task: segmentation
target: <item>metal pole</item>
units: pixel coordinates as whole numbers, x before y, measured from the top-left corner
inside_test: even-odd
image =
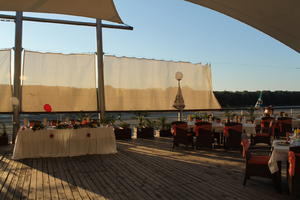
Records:
[[[183,116],[182,118],[183,114],[183,108],[180,108],[180,121],[182,121],[182,120]],[[179,79],[178,81],[178,88],[180,89],[181,88],[180,81]]]
[[[97,55],[98,73],[98,111],[100,114],[100,120],[103,120],[105,117],[105,105],[104,86],[104,70],[103,53],[102,26],[102,21],[99,19],[96,20],[97,27],[96,25],[97,39]]]
[[[43,22],[48,23],[54,23],[72,25],[89,26],[96,27],[96,23],[92,22],[87,22],[73,21],[67,20],[53,19],[41,18],[33,17],[29,17],[23,16],[23,21]],[[125,25],[118,25],[106,24],[102,24],[102,27],[105,28],[121,29],[128,30],[133,30],[133,27]],[[9,15],[0,14],[0,19],[10,19],[15,20],[16,18],[15,16]]]
[[[13,94],[13,98],[14,96],[17,100],[18,98],[19,103],[13,105],[13,134],[12,141],[14,144],[16,136],[20,126],[20,115],[21,95],[20,96],[21,89],[21,85],[20,81],[21,73],[21,69],[22,49],[22,28],[23,24],[22,19],[23,13],[21,12],[16,12],[16,17],[15,24],[16,22],[15,33],[15,38],[14,59],[14,84],[13,89],[14,87]]]

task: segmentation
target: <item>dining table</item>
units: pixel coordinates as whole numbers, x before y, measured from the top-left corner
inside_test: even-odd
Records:
[[[287,162],[288,160],[288,154],[290,146],[290,144],[285,141],[287,140],[273,140],[272,145],[272,153],[268,163],[269,168],[271,173],[273,174],[279,171],[278,162],[280,163]]]
[[[99,127],[97,128],[90,128],[68,129],[41,129],[43,130],[22,129],[18,132],[15,143],[12,158],[16,160],[21,159],[30,158],[53,157],[66,157],[86,155],[95,154],[110,154],[117,153],[116,142],[113,127]]]

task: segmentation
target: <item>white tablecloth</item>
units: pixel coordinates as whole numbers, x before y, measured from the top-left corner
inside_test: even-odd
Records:
[[[109,127],[101,127],[97,128],[66,129],[41,130],[35,131],[29,130],[19,131],[17,135],[16,142],[14,148],[13,155],[13,159],[33,158],[44,157],[58,157],[75,156],[91,154],[109,154],[117,152],[116,147],[116,143],[113,128]]]
[[[268,164],[270,171],[272,174],[278,171],[279,170],[278,167],[277,162],[279,161],[283,162],[287,162],[288,158],[289,145],[279,145],[278,143],[283,141],[278,140],[274,140],[273,143],[273,149],[272,154],[268,163]]]

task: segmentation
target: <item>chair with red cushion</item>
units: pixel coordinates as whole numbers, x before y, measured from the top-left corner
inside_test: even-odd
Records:
[[[275,136],[279,137],[287,137],[289,132],[290,134],[292,131],[292,118],[286,117],[280,117],[280,119],[279,117],[277,121],[279,132],[278,130],[278,135]]]
[[[253,137],[252,138],[252,144],[254,145],[258,143],[264,143],[270,145],[271,145],[271,137],[273,136],[274,130],[274,126],[275,124],[273,123],[274,119],[273,117],[263,117],[260,124],[261,128],[260,132],[256,133],[257,134]]]
[[[179,146],[179,144],[184,144],[186,148],[187,149],[190,144],[194,149],[193,136],[193,134],[192,133],[188,131],[187,127],[188,127],[186,122],[178,121],[174,122],[172,122],[173,136],[173,145],[172,149],[176,148],[175,147],[175,146]]]
[[[300,148],[299,146],[297,147],[290,147],[289,156],[289,163],[288,178],[288,182],[290,195],[300,197]]]
[[[245,168],[245,174],[243,183],[244,187],[246,185],[246,181],[252,177],[260,177],[269,178],[273,180],[274,185],[277,190],[280,190],[280,179],[281,173],[271,174],[268,164],[271,155],[271,151],[270,148],[251,146],[250,146],[249,142],[246,142],[249,140],[243,140],[241,144],[242,144],[243,150],[243,154],[245,158],[246,167]],[[281,165],[277,167],[279,167],[279,171],[281,171]]]
[[[195,124],[195,128],[194,130],[196,137],[196,143],[195,145],[197,149],[203,147],[205,147],[212,148],[212,144],[214,140],[213,135],[212,128],[212,124],[208,122],[198,122]]]
[[[241,123],[233,122],[228,122],[230,123],[226,123],[224,128],[225,146],[225,148],[241,148],[240,144],[241,144],[242,129],[242,125]]]

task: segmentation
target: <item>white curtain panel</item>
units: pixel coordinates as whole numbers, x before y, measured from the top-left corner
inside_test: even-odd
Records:
[[[104,56],[104,71],[105,93],[106,111],[160,110],[175,110],[172,106],[174,102],[178,87],[178,82],[175,78],[175,73],[179,71],[183,73],[183,78],[181,82],[183,96],[185,101],[186,109],[219,109],[220,106],[212,91],[211,70],[210,65],[195,64],[183,62],[172,62],[155,60],[109,56]],[[29,51],[25,51],[24,58],[24,65],[22,93],[22,111],[27,112],[44,112],[43,105],[50,104],[53,111],[97,111],[97,105],[95,54],[68,54],[42,53]]]
[[[211,68],[209,65],[195,64],[184,62],[174,62],[124,57],[104,56],[104,63],[105,91],[106,110],[110,111],[143,110],[175,110],[172,106],[174,102],[178,87],[178,82],[175,78],[175,73],[179,71],[183,73],[183,78],[181,81],[182,91],[186,107],[184,109],[219,109],[220,106],[212,91]]]
[[[11,78],[11,50],[0,50],[0,112],[12,112],[12,106],[11,99],[12,95]]]
[[[44,53],[29,51],[25,51],[24,56],[23,84],[22,89],[22,111],[27,112],[44,112],[44,104],[48,104],[52,107],[52,111],[97,111],[97,102],[95,62],[95,54],[68,54],[48,53]]]

